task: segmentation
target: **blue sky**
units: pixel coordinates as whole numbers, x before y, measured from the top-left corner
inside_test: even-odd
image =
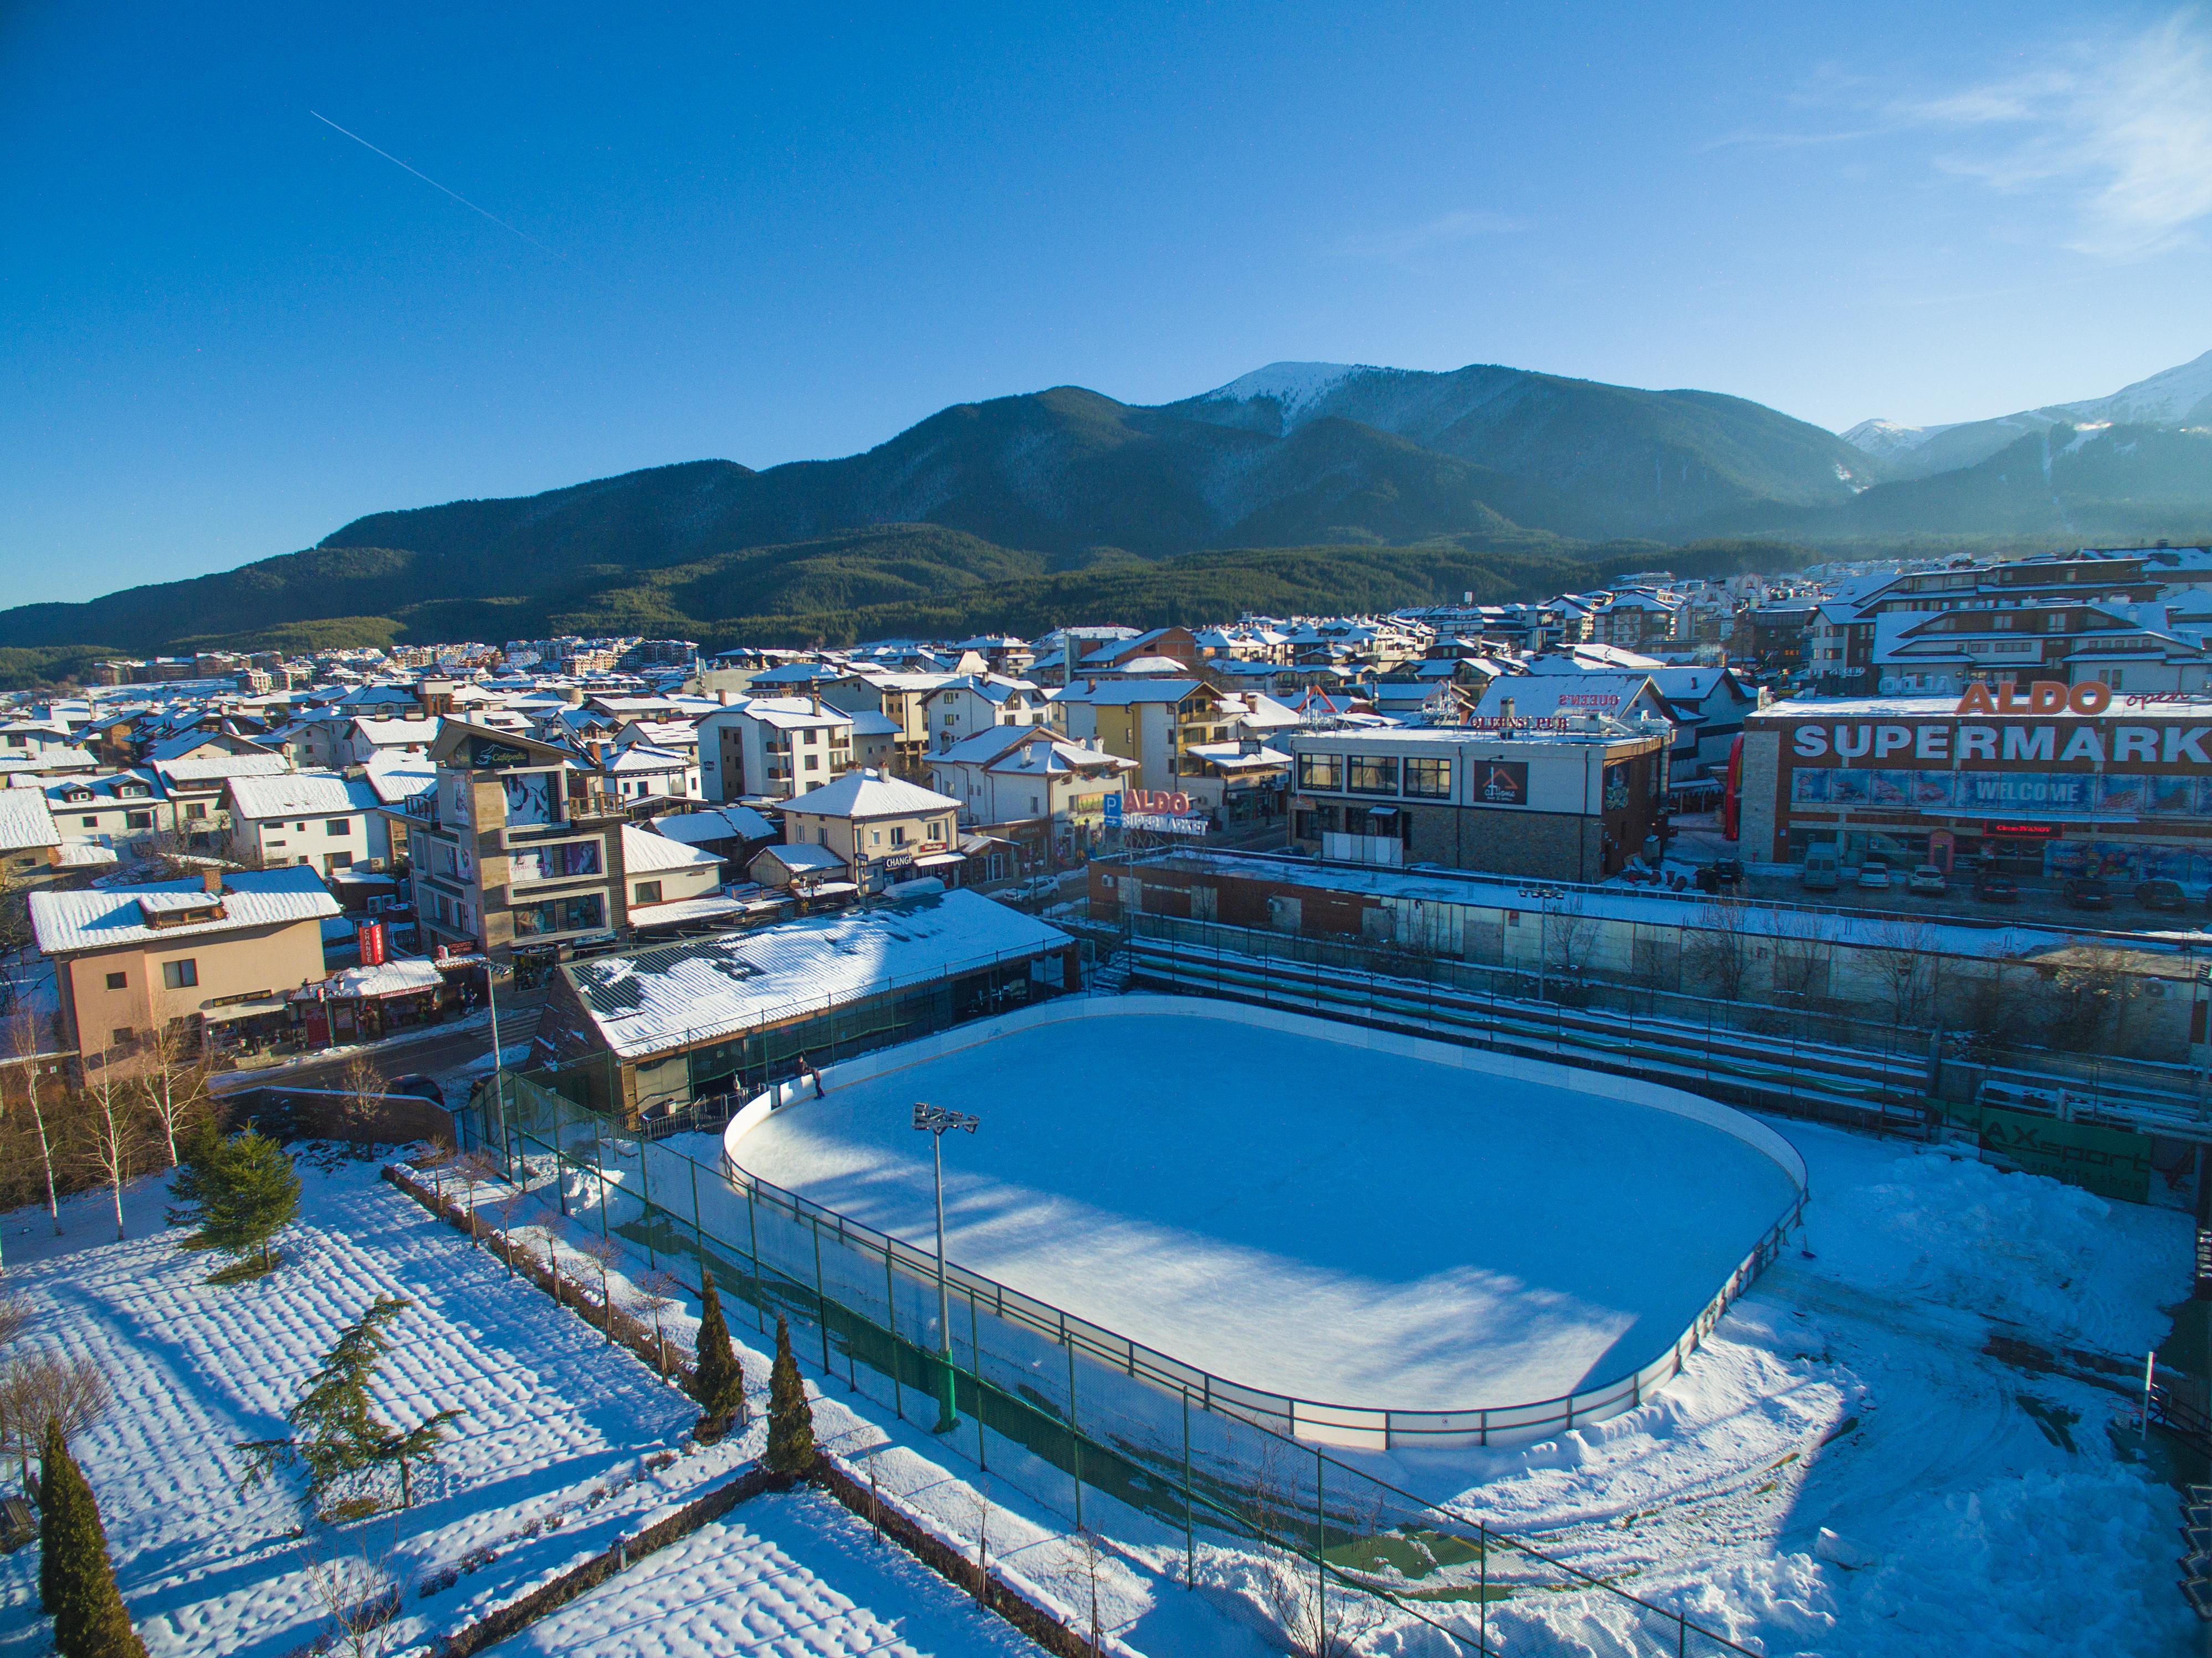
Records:
[[[1832,428],[1877,414],[1924,423],[2099,394],[2212,349],[2212,12],[2044,4],[1207,6],[811,8],[70,5],[28,1],[0,14],[0,603],[78,598],[297,549],[368,510],[548,488],[646,465],[716,455],[757,465],[864,449],[949,403],[1073,382],[1136,403],[1187,396],[1278,358],[1442,368],[1487,361],[1614,381],[1733,392]]]

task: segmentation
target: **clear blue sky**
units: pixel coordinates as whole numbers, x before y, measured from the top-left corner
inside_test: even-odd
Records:
[[[719,455],[757,465],[864,449],[948,403],[1074,382],[1138,403],[1174,399],[1279,358],[1442,367],[1487,361],[1644,386],[1713,387],[1835,428],[1875,414],[1926,423],[2101,393],[2212,348],[2212,13],[2121,5],[1310,5],[760,7],[59,4],[20,0],[0,20],[0,602],[76,598],[297,549],[368,510],[539,489],[659,462]],[[421,171],[481,213],[338,132],[311,110]]]

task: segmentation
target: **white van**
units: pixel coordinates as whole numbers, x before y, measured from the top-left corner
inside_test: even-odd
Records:
[[[1801,878],[1802,887],[1808,890],[1828,891],[1838,890],[1840,884],[1840,871],[1838,848],[1832,845],[1820,845],[1808,847]]]

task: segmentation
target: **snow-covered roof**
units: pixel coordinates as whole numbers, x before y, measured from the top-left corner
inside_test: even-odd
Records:
[[[763,814],[747,806],[732,805],[708,811],[666,815],[654,819],[652,827],[662,836],[690,845],[716,840],[772,840],[779,831]]]
[[[0,853],[16,852],[36,847],[49,847],[59,845],[61,838],[52,817],[45,794],[36,788],[0,788]]]
[[[862,768],[848,773],[836,780],[782,802],[781,809],[787,814],[853,818],[866,818],[957,810],[959,803],[949,797],[896,778],[889,778],[872,768]]]
[[[250,820],[301,816],[339,814],[373,809],[380,803],[378,792],[364,781],[327,772],[306,772],[276,777],[231,779],[228,788],[238,815]]]
[[[201,881],[158,883],[143,886],[76,891],[35,891],[28,895],[30,914],[40,950],[48,954],[110,948],[123,944],[222,932],[338,914],[340,908],[313,869],[297,865],[276,870],[228,872],[220,895],[208,895]],[[149,914],[184,914],[215,907],[209,900],[219,896],[221,914],[198,920],[187,919],[156,929],[147,923]]]
[[[403,747],[414,744],[428,745],[436,736],[440,724],[439,718],[380,718],[362,715],[353,720],[351,727],[370,742],[380,747]]]
[[[747,913],[750,906],[742,900],[719,895],[708,895],[646,905],[631,905],[627,911],[627,918],[633,927],[647,928],[719,920]]]
[[[763,849],[757,858],[771,858],[794,873],[810,870],[842,870],[845,866],[845,859],[826,846],[812,843],[796,842],[774,845]]]
[[[421,959],[404,959],[344,969],[326,981],[330,996],[350,999],[372,999],[437,990],[444,981],[436,965]]]
[[[231,754],[166,761],[155,759],[153,768],[171,785],[216,782],[234,779],[283,775],[291,770],[290,762],[283,755],[263,752],[242,755]]]
[[[1059,929],[974,893],[957,890],[765,927],[755,932],[672,944],[634,955],[605,957],[562,967],[603,1040],[617,1054],[632,1059],[711,1040],[766,1023],[802,1018],[837,1001],[939,981],[973,966],[1065,948],[1069,939]]]
[[[721,861],[714,854],[665,835],[650,833],[625,823],[620,829],[624,868],[631,872],[708,867],[718,865]]]
[[[437,767],[425,756],[395,756],[372,762],[364,768],[364,780],[384,805],[392,805],[434,787]]]

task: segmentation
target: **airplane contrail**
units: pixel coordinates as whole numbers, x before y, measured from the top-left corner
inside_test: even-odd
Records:
[[[360,136],[310,108],[308,112],[315,118],[394,164],[489,221],[551,255],[558,257],[552,249],[397,157],[383,150]]]

